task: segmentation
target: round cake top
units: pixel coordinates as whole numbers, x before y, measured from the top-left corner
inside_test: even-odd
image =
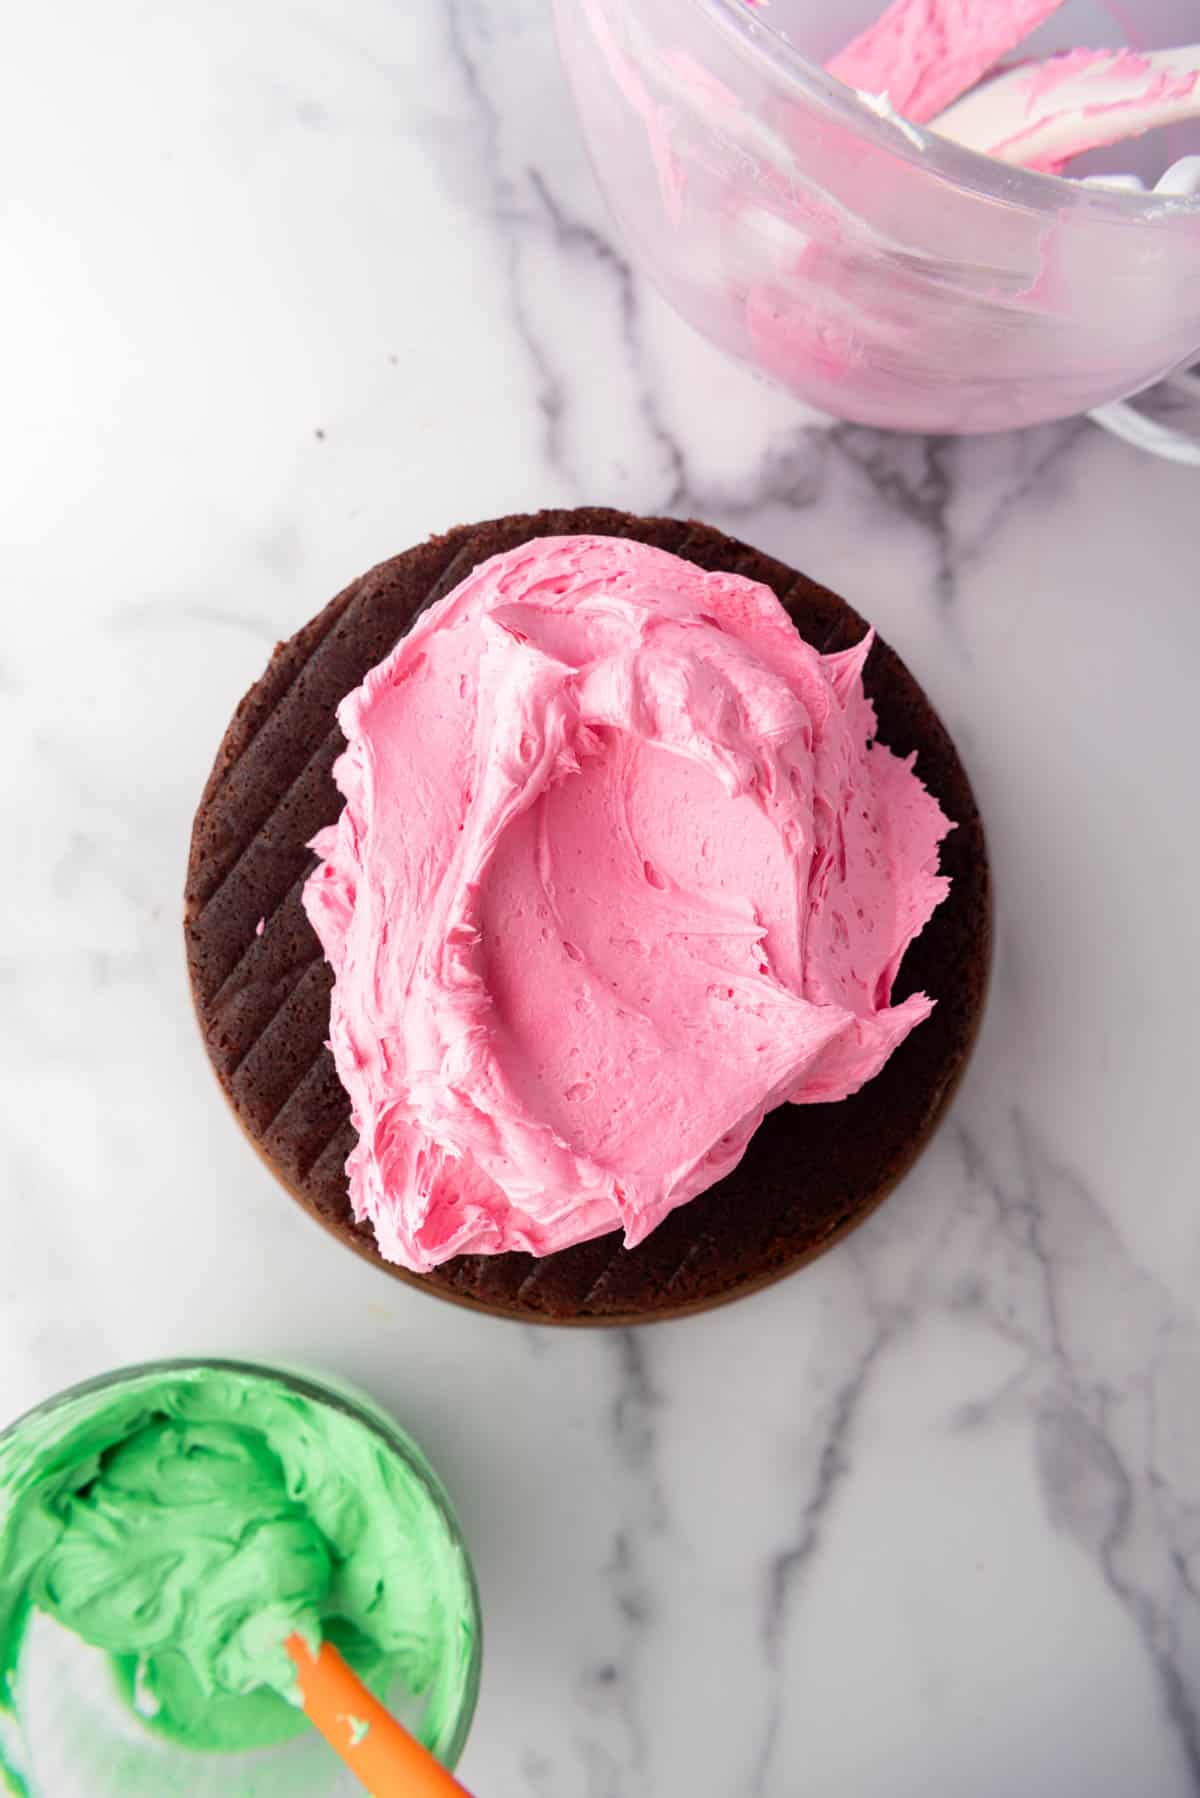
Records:
[[[371,570],[280,649],[231,722],[197,814],[188,874],[187,941],[193,988],[210,1055],[244,1128],[284,1182],[329,1228],[378,1261],[373,1232],[354,1220],[344,1166],[357,1141],[347,1097],[328,1051],[331,975],[300,902],[314,865],[310,840],[338,821],[343,806],[331,770],[345,747],[336,707],[390,653],[418,613],[442,599],[481,563],[539,539],[581,535],[626,539],[771,588],[812,650],[833,657],[862,645],[868,627],[844,601],[782,565],[704,526],[591,510],[501,520],[451,532]],[[866,694],[879,716],[879,738],[899,757],[917,754],[917,772],[954,828],[942,847],[942,866],[952,890],[905,958],[893,995],[898,1004],[925,991],[936,1008],[863,1091],[840,1103],[782,1107],[768,1116],[735,1169],[630,1249],[612,1234],[540,1257],[523,1252],[460,1255],[419,1278],[441,1294],[509,1316],[564,1322],[625,1322],[696,1309],[761,1284],[821,1250],[877,1203],[922,1146],[963,1064],[982,1009],[990,947],[988,875],[982,833],[970,789],[949,739],[919,688],[891,651],[875,641],[862,671]]]

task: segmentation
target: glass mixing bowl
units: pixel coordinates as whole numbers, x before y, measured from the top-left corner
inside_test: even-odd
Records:
[[[958,434],[1014,427],[1112,406],[1200,356],[1200,198],[1122,190],[1014,169],[913,126],[823,73],[822,63],[883,9],[883,0],[773,0],[762,10],[742,0],[555,0],[561,49],[598,179],[639,265],[683,316],[714,341],[827,415],[877,426]],[[1070,45],[1122,42],[1108,7],[1071,0],[1029,47],[1043,55]],[[1183,130],[1090,157],[1082,172],[1132,171],[1150,180],[1200,142]],[[1137,8],[1110,9],[1136,17],[1141,49],[1191,42],[1197,36],[1195,5],[1139,0]]]
[[[285,1742],[247,1752],[206,1752],[183,1748],[146,1727],[107,1657],[35,1610],[23,1638],[15,1682],[16,1716],[0,1711],[0,1790],[25,1798],[349,1798],[363,1789],[322,1739],[299,1718],[300,1733]],[[416,1444],[370,1399],[343,1384],[253,1364],[216,1360],[177,1360],[126,1368],[69,1389],[21,1418],[0,1435],[7,1443],[59,1413],[69,1426],[72,1407],[146,1378],[211,1368],[267,1383],[308,1401],[332,1407],[372,1431],[431,1497],[462,1560],[466,1598],[460,1624],[471,1645],[458,1703],[449,1711],[437,1740],[422,1726],[431,1695],[418,1698],[403,1688],[387,1694],[390,1707],[451,1769],[458,1763],[474,1716],[480,1677],[481,1637],[476,1579],[450,1501],[438,1477]]]

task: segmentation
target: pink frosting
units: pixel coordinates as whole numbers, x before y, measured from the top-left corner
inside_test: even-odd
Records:
[[[1003,56],[1017,46],[1060,8],[1064,0],[895,0],[881,17],[828,64],[829,72],[855,88],[870,93],[886,93],[895,110],[917,123],[927,123],[979,82]]]
[[[1076,49],[1034,66],[1022,81],[1025,96],[1024,119],[1020,128],[987,148],[991,155],[1035,169],[1058,173],[1077,155],[1115,143],[1169,121],[1163,111],[1173,104],[1188,106],[1200,82],[1200,72],[1185,66],[1175,69],[1129,51]]]
[[[621,1226],[630,1245],[736,1164],[766,1111],[780,1104],[839,1101],[869,1080],[932,1007],[923,994],[891,1006],[892,985],[905,950],[947,892],[937,848],[950,825],[907,762],[879,745],[860,677],[872,640],[827,657],[805,644],[768,588],[619,538],[542,538],[483,565],[425,616],[338,710],[348,745],[334,772],[346,802],[339,821],[313,843],[323,861],[306,885],[305,906],[335,972],[330,1041],[360,1137],[347,1165],[355,1214],[372,1222],[383,1254],[419,1272],[461,1252],[554,1251]]]

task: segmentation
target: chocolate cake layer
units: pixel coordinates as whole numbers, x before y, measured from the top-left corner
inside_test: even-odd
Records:
[[[966,1062],[981,1017],[990,963],[990,886],[984,837],[973,794],[952,742],[916,681],[886,644],[875,642],[864,680],[878,714],[880,740],[899,755],[917,751],[917,771],[956,826],[941,849],[952,891],[904,959],[894,998],[925,989],[937,1008],[858,1095],[838,1104],[779,1107],[765,1119],[740,1165],[713,1188],[675,1211],[640,1247],[627,1251],[617,1233],[541,1259],[520,1253],[461,1257],[420,1278],[381,1259],[370,1227],[353,1221],[343,1165],[354,1140],[348,1101],[327,1048],[331,975],[299,900],[315,858],[305,845],[342,809],[330,770],[344,743],[334,715],[338,703],[389,650],[422,610],[453,589],[479,562],[538,536],[592,533],[636,538],[707,568],[736,572],[773,588],[810,644],[827,653],[856,643],[868,627],[842,599],[768,556],[701,524],[585,509],[514,517],[456,529],[378,566],[357,580],[274,654],[264,675],[241,702],[224,737],[195,819],[187,877],[185,933],[193,993],[209,1056],[238,1120],[285,1187],[331,1232],[392,1275],[465,1305],[525,1321],[620,1325],[686,1313],[750,1292],[819,1254],[868,1214],[904,1173],[928,1139]]]

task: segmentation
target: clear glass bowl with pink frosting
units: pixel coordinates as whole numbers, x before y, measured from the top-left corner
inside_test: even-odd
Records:
[[[1113,405],[1176,374],[1200,357],[1200,196],[1160,175],[1200,148],[1200,126],[1184,124],[1087,156],[1065,176],[1029,171],[951,142],[828,74],[825,65],[884,10],[876,0],[555,0],[563,57],[601,186],[640,266],[683,316],[717,343],[827,415],[881,427],[960,433],[1005,429],[1108,407],[1108,421],[1137,437],[1139,414]],[[1117,15],[1136,24],[1139,51],[1191,43],[1199,36],[1196,7],[1181,0],[1139,0],[1136,8],[1066,0],[1019,53],[1046,57],[1072,46],[1124,43]],[[1187,428],[1173,433],[1169,419],[1149,446],[1187,456]],[[1101,185],[1115,172],[1138,176],[1144,187]]]

